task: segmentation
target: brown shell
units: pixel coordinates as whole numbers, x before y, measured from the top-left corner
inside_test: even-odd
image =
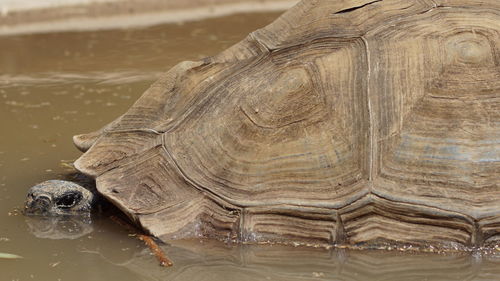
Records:
[[[250,34],[246,39],[217,55],[197,62],[181,62],[150,87],[127,113],[97,132],[74,137],[76,145],[87,152],[74,164],[79,170],[96,178],[98,190],[150,233],[162,239],[205,237],[243,241],[298,241],[328,244],[355,244],[367,242],[429,243],[444,246],[475,246],[496,244],[500,237],[500,2],[496,0],[361,0],[312,1],[300,3],[268,26]]]

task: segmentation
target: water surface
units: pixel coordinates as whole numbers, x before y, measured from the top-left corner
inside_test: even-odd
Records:
[[[165,25],[141,29],[88,32],[74,32],[0,37],[0,253],[11,253],[24,257],[16,260],[0,259],[0,280],[255,280],[500,280],[500,261],[494,258],[468,254],[452,255],[372,251],[368,252],[276,246],[230,246],[210,241],[196,241],[176,242],[163,247],[175,264],[172,268],[161,268],[140,241],[128,235],[130,231],[106,217],[95,217],[92,223],[77,221],[47,221],[31,220],[18,214],[28,187],[44,180],[63,177],[67,169],[61,164],[75,160],[81,154],[72,146],[71,135],[92,131],[111,121],[126,110],[160,74],[182,60],[194,60],[217,53],[245,37],[247,33],[271,22],[278,13],[237,15],[189,23]]]

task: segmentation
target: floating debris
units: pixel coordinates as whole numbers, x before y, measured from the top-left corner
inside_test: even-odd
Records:
[[[61,262],[59,261],[51,263],[48,265],[53,268],[54,267],[58,266]]]
[[[12,211],[10,211],[6,214],[9,216],[17,216],[21,214],[22,214],[22,212],[20,208],[18,207],[14,207],[16,208],[12,209]]]
[[[324,273],[322,272],[314,272],[312,273],[313,277],[317,278],[322,277],[324,277]]]
[[[60,163],[60,167],[63,168],[68,171],[76,171],[76,169],[75,169],[73,164],[74,160],[61,160]]]
[[[18,255],[7,253],[1,253],[0,251],[0,259],[22,259],[23,257]]]

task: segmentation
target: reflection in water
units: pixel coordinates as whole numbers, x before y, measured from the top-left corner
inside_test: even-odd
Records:
[[[140,246],[132,248],[120,248],[114,243],[104,244],[99,233],[94,233],[97,247],[89,247],[89,243],[82,243],[78,247],[78,252],[100,262],[101,266],[116,267],[148,281],[173,280],[202,280],[206,281],[217,280],[368,280],[495,280],[500,272],[500,256],[490,255],[482,256],[469,253],[453,254],[418,253],[379,251],[375,250],[361,251],[342,249],[331,249],[304,247],[294,247],[278,245],[230,245],[215,241],[205,240],[173,241],[173,245],[163,245],[162,247],[175,264],[172,268],[159,267],[158,262],[148,249]],[[91,234],[93,230],[89,217],[59,218],[27,217],[26,221],[32,234],[39,238],[58,239],[74,239]]]
[[[129,261],[122,261],[120,265],[142,277],[142,280],[207,280],[363,280],[498,280],[500,261],[491,256],[478,258],[468,254],[454,255],[423,254],[376,251],[329,250],[309,248],[261,245],[238,245],[230,247],[211,241],[200,242],[194,241],[184,241],[175,246],[164,246],[165,250],[174,261],[174,267],[167,269],[159,267],[156,261],[147,250],[137,251]]]
[[[50,217],[42,216],[25,216],[25,220],[31,233],[38,238],[53,239],[76,239],[91,233],[93,230],[93,226],[90,217],[80,216],[66,216],[62,217],[54,216]]]

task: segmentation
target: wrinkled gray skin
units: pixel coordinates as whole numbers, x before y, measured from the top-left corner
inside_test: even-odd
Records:
[[[71,215],[78,215],[89,216],[93,207],[99,196],[83,186],[73,182],[60,180],[49,180],[34,186],[29,189],[24,209],[24,214],[29,215],[60,216]]]

